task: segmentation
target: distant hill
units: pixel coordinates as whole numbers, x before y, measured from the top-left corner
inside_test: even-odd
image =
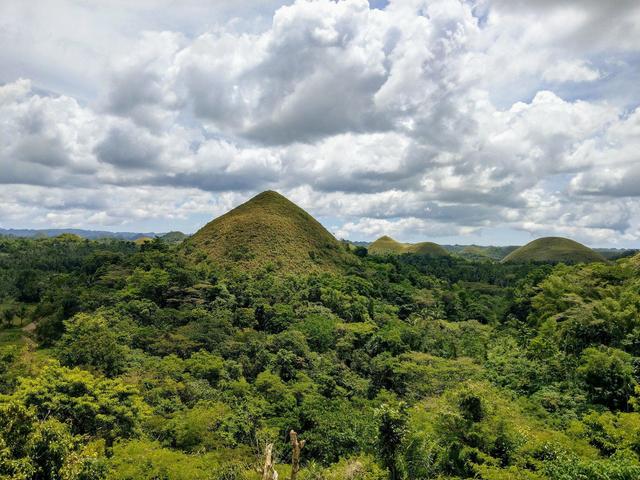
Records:
[[[408,244],[408,253],[418,254],[419,255],[442,256],[449,256],[448,252],[438,244],[431,242],[422,242],[415,244]]]
[[[443,248],[450,253],[470,261],[475,261],[488,260],[499,261],[512,252],[519,248],[518,246],[491,246],[469,245],[443,245]]]
[[[374,255],[397,254],[405,253],[406,249],[406,245],[399,242],[388,236],[382,236],[369,245],[368,249],[370,254]]]
[[[636,254],[632,256],[625,259],[624,261],[633,266],[636,270],[640,272],[640,253],[636,253]]]
[[[269,266],[284,273],[292,272],[305,273],[316,271],[337,271],[348,264],[357,262],[356,257],[348,252],[346,248],[314,218],[302,209],[277,192],[267,190],[209,223],[184,242],[184,244],[206,254],[208,258],[223,266],[257,269]]]
[[[355,241],[343,239],[340,241],[346,242],[354,246],[367,247],[369,246],[371,242],[363,241]]]
[[[609,260],[615,260],[623,258],[635,256],[639,251],[636,249],[630,249],[608,248],[593,248],[594,251],[600,254]]]
[[[153,242],[154,239],[151,237],[141,237],[134,240],[134,243],[138,245],[142,245],[149,242]]]
[[[160,238],[166,242],[171,243],[179,243],[183,241],[189,237],[189,236],[181,232],[177,231],[173,231],[165,234],[160,237]]]
[[[535,240],[519,248],[508,255],[501,262],[505,263],[547,262],[552,263],[584,263],[601,262],[606,261],[602,255],[587,247],[575,241],[566,238],[558,237],[543,237]]]
[[[0,228],[0,236],[6,236],[30,238],[45,237],[56,237],[65,234],[72,234],[82,238],[93,240],[100,239],[117,239],[133,241],[139,238],[146,237],[152,238],[159,235],[152,232],[145,233],[133,232],[121,232],[99,231],[76,229],[4,229]]]
[[[371,255],[377,255],[400,254],[409,253],[421,255],[440,256],[448,256],[447,251],[437,244],[430,242],[423,242],[415,244],[401,243],[388,236],[384,236],[379,238],[368,246],[368,250]]]

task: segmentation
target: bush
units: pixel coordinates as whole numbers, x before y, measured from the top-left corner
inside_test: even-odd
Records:
[[[602,347],[585,349],[581,357],[581,363],[577,371],[584,383],[591,402],[602,404],[614,410],[626,409],[631,395],[636,384],[631,355],[615,348]]]

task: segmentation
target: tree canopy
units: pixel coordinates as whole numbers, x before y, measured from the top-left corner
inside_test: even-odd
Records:
[[[94,241],[66,238],[0,240],[0,478],[91,480],[104,479],[258,479],[266,446],[272,445],[274,467],[281,479],[289,477],[292,451],[288,433],[293,429],[303,441],[299,479],[403,480],[408,479],[640,479],[640,260],[636,257],[589,265],[513,264],[416,255],[378,256],[341,246],[341,256],[352,256],[344,272],[316,271],[286,275],[267,266],[254,271],[223,268],[212,259],[195,258],[188,244],[167,243],[160,239],[138,245],[123,241]]]

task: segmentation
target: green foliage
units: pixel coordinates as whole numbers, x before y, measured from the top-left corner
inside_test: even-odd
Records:
[[[236,432],[242,428],[230,407],[220,402],[203,402],[197,404],[193,408],[176,413],[167,426],[167,441],[173,447],[189,452],[221,450],[225,448],[234,447],[236,443]]]
[[[378,442],[377,448],[383,465],[389,470],[389,480],[397,480],[401,478],[399,466],[399,451],[406,435],[407,427],[407,415],[404,403],[397,406],[391,406],[387,404],[383,404],[376,413],[379,421]]]
[[[65,332],[61,338],[58,349],[58,357],[65,366],[82,366],[96,369],[108,376],[112,377],[122,372],[126,361],[127,350],[118,342],[116,334],[109,326],[105,318],[99,315],[81,314],[76,315],[71,319],[64,322]]]
[[[386,480],[388,477],[387,473],[378,465],[371,456],[365,456],[364,455],[342,459],[338,462],[325,469],[316,464],[309,465],[301,474],[301,480]]]
[[[314,351],[322,353],[326,352],[334,346],[337,338],[337,319],[331,314],[324,315],[320,314],[310,314],[294,327],[301,331],[305,336],[307,342]]]
[[[239,461],[232,463],[224,460],[214,453],[199,455],[188,454],[164,448],[156,442],[135,440],[128,442],[122,442],[115,445],[113,449],[113,455],[109,462],[110,466],[109,480],[157,480],[161,479],[180,480],[246,480],[244,469]]]
[[[260,212],[281,218],[278,232],[260,237],[254,201],[226,220],[229,234],[254,242],[219,262],[214,255],[204,262],[201,248],[213,246],[155,240],[138,246],[130,242],[96,242],[65,238],[39,240],[0,239],[0,347],[0,477],[23,479],[256,479],[265,443],[274,443],[274,461],[282,479],[288,477],[291,452],[286,435],[293,428],[306,440],[299,479],[427,479],[587,479],[638,478],[640,427],[638,372],[640,349],[640,256],[586,265],[542,265],[468,261],[455,256],[401,255],[354,255],[343,246],[301,243],[298,230],[317,239],[323,236],[306,215],[272,194],[256,199]]]
[[[586,385],[587,392],[594,403],[600,403],[614,410],[626,408],[629,398],[633,392],[636,384],[631,354],[612,348],[603,347],[601,348],[589,348],[584,351],[581,358],[581,363],[577,370],[578,374],[583,380]]]
[[[0,476],[17,480],[52,480],[56,479],[67,480],[100,480],[105,478],[106,468],[104,459],[99,457],[97,453],[90,448],[80,448],[82,438],[71,435],[67,425],[54,418],[38,419],[33,409],[15,402],[0,403]]]
[[[540,466],[566,452],[592,459],[595,454],[584,440],[576,438],[570,439],[562,433],[552,430],[507,395],[484,383],[473,382],[449,389],[444,395],[426,400],[415,406],[411,413],[410,430],[404,443],[402,465],[409,478],[427,478],[441,472],[452,476],[465,478],[480,475],[484,478],[535,478]]]
[[[149,270],[136,269],[131,276],[127,279],[128,287],[124,292],[125,295],[129,295],[133,297],[143,298],[154,302],[159,305],[163,305],[167,297],[170,281],[170,276],[168,272],[159,268],[153,268]]]
[[[33,410],[38,418],[43,420],[52,417],[69,425],[72,434],[95,436],[103,438],[110,442],[119,437],[128,437],[137,433],[141,418],[145,412],[145,407],[134,388],[118,380],[98,378],[85,371],[52,365],[44,368],[38,376],[21,380],[10,400]]]
[[[373,450],[376,433],[376,424],[373,410],[367,401],[352,402],[339,398],[328,400],[320,396],[314,395],[305,399],[301,407],[301,419],[307,443],[305,449],[307,454],[325,463],[332,463],[355,453],[369,452]]]

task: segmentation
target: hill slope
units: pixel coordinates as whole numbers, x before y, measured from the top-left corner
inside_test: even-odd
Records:
[[[133,241],[135,244],[140,246],[146,243],[154,241],[153,240],[153,238],[149,237],[140,237]]]
[[[183,241],[189,237],[185,234],[179,231],[171,231],[161,236],[161,237],[165,242],[172,243],[179,243]]]
[[[535,240],[521,247],[507,255],[501,262],[506,263],[546,262],[553,263],[560,262],[567,263],[583,263],[602,262],[606,260],[603,256],[589,248],[575,241],[566,238],[558,237],[543,237]]]
[[[399,254],[404,253],[405,249],[405,245],[395,240],[388,236],[382,236],[369,245],[368,250],[370,254],[375,255],[395,254]]]
[[[443,256],[449,256],[448,252],[444,248],[437,244],[432,242],[423,242],[415,244],[407,244],[408,249],[408,253],[412,253],[420,255]]]
[[[311,271],[335,271],[356,260],[321,224],[305,211],[275,191],[266,191],[210,222],[188,239],[185,243],[206,254],[208,258],[225,267],[239,267],[253,270],[268,266],[284,272],[307,273]]]
[[[370,254],[375,255],[401,254],[405,253],[409,253],[421,255],[440,256],[447,256],[448,252],[439,245],[431,242],[423,242],[415,244],[411,244],[401,243],[388,236],[382,236],[371,244],[368,249]]]

